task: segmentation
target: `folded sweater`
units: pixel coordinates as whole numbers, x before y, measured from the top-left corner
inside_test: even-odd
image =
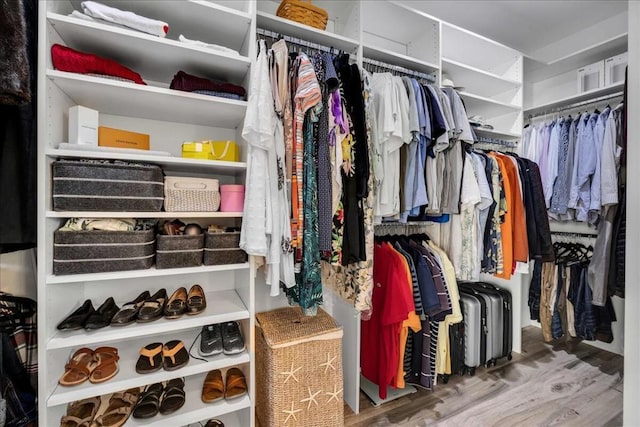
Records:
[[[241,96],[243,100],[247,93],[243,87],[229,83],[221,82],[191,75],[183,71],[179,71],[174,77],[171,82],[170,87],[172,89],[190,92],[199,91],[204,91],[221,92],[233,94]]]

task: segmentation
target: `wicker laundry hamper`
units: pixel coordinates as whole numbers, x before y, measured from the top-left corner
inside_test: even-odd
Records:
[[[344,425],[343,381],[341,351],[343,329],[337,325],[334,319],[320,308],[316,316],[304,316],[299,307],[289,307],[268,312],[256,314],[256,415],[261,427],[301,426],[308,427],[336,427]]]

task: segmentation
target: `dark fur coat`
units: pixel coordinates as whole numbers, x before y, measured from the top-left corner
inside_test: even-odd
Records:
[[[25,17],[23,0],[0,0],[0,104],[9,105],[21,105],[29,102],[31,98],[29,60],[27,50],[27,41]]]

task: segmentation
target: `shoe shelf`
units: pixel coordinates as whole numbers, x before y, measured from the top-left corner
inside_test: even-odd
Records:
[[[169,319],[163,318],[147,323],[138,323],[134,322],[125,326],[110,326],[92,331],[79,330],[71,331],[58,331],[46,344],[47,350],[87,346],[99,343],[112,343],[119,340],[124,340],[139,337],[151,337],[156,334],[181,331],[189,329],[195,329],[206,325],[248,319],[251,315],[234,289],[223,291],[206,292],[207,307],[201,314],[190,316],[186,314],[177,319]],[[116,304],[120,307],[128,301],[116,301]],[[68,307],[70,312],[78,307]]]
[[[153,342],[160,342],[165,343],[172,339],[176,339],[176,334],[171,335],[157,336],[124,342],[117,346],[120,358],[118,362],[119,372],[111,379],[99,384],[93,384],[87,381],[79,385],[69,387],[57,385],[47,399],[46,403],[48,407],[52,407],[91,397],[103,395],[120,391],[135,387],[141,387],[146,385],[181,377],[188,377],[200,374],[205,374],[212,370],[232,367],[250,362],[250,354],[246,351],[233,355],[226,355],[222,354],[210,357],[205,361],[191,358],[186,366],[172,371],[161,369],[155,372],[146,374],[138,374],[135,369],[139,354],[140,348]],[[198,332],[194,331],[190,337],[182,336],[185,347],[188,350]],[[63,373],[64,366],[60,366],[58,377]],[[199,381],[201,389],[204,376]],[[197,352],[194,345],[193,354]],[[187,382],[192,382],[187,378]]]
[[[157,277],[174,276],[203,273],[239,270],[244,270],[249,268],[250,264],[246,262],[247,263],[204,266],[206,265],[193,267],[166,269],[157,269],[154,267],[147,269],[98,273],[79,274],[69,275],[48,275],[46,279],[46,284],[88,283],[98,281],[131,279],[151,277]]]
[[[212,403],[206,403],[201,400],[201,393],[203,384],[206,374],[202,375],[195,375],[186,379],[184,388],[186,397],[184,406],[174,413],[167,415],[158,415],[152,418],[144,419],[129,418],[126,424],[127,427],[142,426],[147,426],[160,427],[186,425],[213,418],[224,416],[225,425],[230,427],[243,425],[237,415],[232,413],[251,407],[251,402],[248,394],[234,399],[220,401]]]
[[[242,218],[242,212],[164,212],[160,211],[154,212],[129,212],[83,211],[46,211],[46,218],[167,218],[171,219],[176,218]]]
[[[235,83],[241,83],[248,73],[251,61],[248,57],[218,51],[206,48],[193,46],[179,41],[150,35],[136,31],[97,22],[93,22],[54,13],[47,13],[47,20],[66,45],[80,51],[94,54],[112,59],[127,66],[142,75],[143,79],[169,83],[180,69],[199,76],[228,80]]]
[[[100,113],[149,119],[160,121],[175,122],[215,127],[236,128],[242,123],[247,105],[247,101],[242,101],[175,90],[169,88],[138,84],[55,70],[47,70],[46,75],[50,83],[54,84],[72,100],[74,105],[82,105],[99,111]]]

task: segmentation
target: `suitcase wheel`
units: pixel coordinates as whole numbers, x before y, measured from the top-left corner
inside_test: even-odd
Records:
[[[512,359],[512,355],[510,352],[507,357],[507,358],[510,362]]]
[[[447,384],[449,381],[449,375],[447,374],[443,374],[442,376],[442,380],[443,384]]]
[[[465,368],[463,367],[461,368],[460,369],[458,373],[460,376],[464,376],[465,374]]]
[[[475,374],[475,368],[473,367],[468,367],[467,370],[467,374],[470,376],[474,376]]]

